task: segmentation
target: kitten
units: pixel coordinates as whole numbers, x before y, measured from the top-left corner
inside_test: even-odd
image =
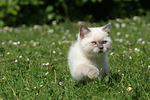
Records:
[[[86,26],[82,25],[80,28],[78,36],[78,40],[73,44],[69,51],[68,58],[68,63],[71,74],[75,80],[76,79],[77,81],[88,80],[92,80],[96,78],[98,80],[104,77],[110,73],[107,57],[107,53],[109,49],[110,49],[112,45],[112,41],[109,35],[111,23],[108,24],[102,27],[88,28]]]

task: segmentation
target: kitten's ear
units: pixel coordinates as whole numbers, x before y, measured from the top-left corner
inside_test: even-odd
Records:
[[[82,40],[85,36],[86,35],[90,32],[90,29],[88,28],[84,25],[83,24],[80,28],[80,36]]]
[[[109,23],[103,27],[102,30],[108,33],[110,33],[110,29],[111,23]]]

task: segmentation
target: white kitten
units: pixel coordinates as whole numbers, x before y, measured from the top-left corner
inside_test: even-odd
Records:
[[[88,28],[86,26],[82,25],[79,32],[78,39],[75,43],[70,49],[68,56],[68,62],[70,71],[73,77],[74,78],[78,81],[81,81],[86,79],[91,80],[94,78],[98,79],[98,80],[103,77],[104,77],[110,73],[107,57],[107,51],[111,48],[112,44],[112,41],[109,35],[111,23],[110,23],[105,26],[102,27]]]

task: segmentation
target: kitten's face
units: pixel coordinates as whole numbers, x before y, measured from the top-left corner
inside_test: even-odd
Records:
[[[109,36],[110,28],[110,24],[107,25],[103,27],[95,28],[88,28],[84,26],[81,26],[80,31],[80,44],[83,51],[85,53],[88,55],[94,56],[105,53],[111,48],[112,44],[111,38]]]

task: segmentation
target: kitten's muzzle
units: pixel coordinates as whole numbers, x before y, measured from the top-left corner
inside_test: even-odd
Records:
[[[103,50],[104,48],[101,44],[99,47],[100,50],[99,53],[103,53]]]
[[[104,45],[100,44],[98,46],[100,50],[103,50],[103,46]]]
[[[99,53],[103,53],[102,49],[101,51],[100,49]]]
[[[99,49],[102,50],[103,50],[103,46],[100,46]]]

